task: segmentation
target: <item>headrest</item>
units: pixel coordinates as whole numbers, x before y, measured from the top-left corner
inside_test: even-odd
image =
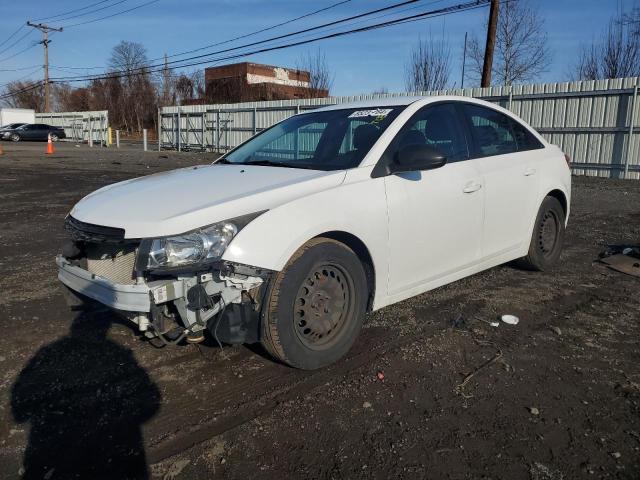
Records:
[[[425,130],[425,133],[427,140],[433,143],[441,142],[446,141],[451,141],[452,137],[450,129],[447,128],[447,123],[440,121],[429,121]]]
[[[372,146],[376,139],[378,135],[379,131],[378,127],[371,124],[362,124],[357,127],[354,132],[353,139],[353,144],[355,149],[360,150],[368,150]]]
[[[412,129],[406,132],[405,132],[401,139],[400,144],[400,148],[410,145],[419,144],[417,145],[422,145],[426,144],[426,139],[423,133],[418,130]]]
[[[475,127],[476,131],[480,145],[484,146],[488,146],[493,144],[498,141],[498,136],[496,130],[491,126],[486,125],[482,126]]]

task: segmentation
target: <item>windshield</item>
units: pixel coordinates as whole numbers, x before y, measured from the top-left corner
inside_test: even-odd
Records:
[[[405,107],[400,105],[392,107],[373,107],[354,109],[343,109],[313,112],[291,117],[266,130],[227,154],[218,163],[277,166],[321,170],[339,170],[353,168],[359,165],[366,154],[388,126]]]

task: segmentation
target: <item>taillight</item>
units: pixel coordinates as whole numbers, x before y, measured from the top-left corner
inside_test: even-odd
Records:
[[[565,153],[564,156],[566,162],[569,167],[571,167],[571,159],[569,155]]]

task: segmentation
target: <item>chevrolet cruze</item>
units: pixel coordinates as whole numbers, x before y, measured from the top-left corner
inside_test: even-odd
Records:
[[[379,98],[361,103],[335,105],[291,117],[263,131],[209,165],[181,169],[117,183],[94,192],[76,204],[65,220],[69,238],[57,260],[60,281],[80,298],[95,300],[127,316],[145,336],[164,343],[201,342],[206,333],[220,343],[261,343],[276,359],[298,368],[315,369],[334,362],[348,351],[360,331],[365,312],[375,310],[503,263],[517,260],[525,269],[546,270],[559,261],[570,204],[570,170],[567,157],[514,114],[495,105],[466,97]]]

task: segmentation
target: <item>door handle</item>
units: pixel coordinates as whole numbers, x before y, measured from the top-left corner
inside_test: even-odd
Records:
[[[526,168],[524,172],[524,176],[531,176],[536,174],[537,172],[538,171],[534,168]]]
[[[481,189],[482,188],[482,184],[474,182],[471,182],[466,185],[463,189],[463,193],[472,193]]]

